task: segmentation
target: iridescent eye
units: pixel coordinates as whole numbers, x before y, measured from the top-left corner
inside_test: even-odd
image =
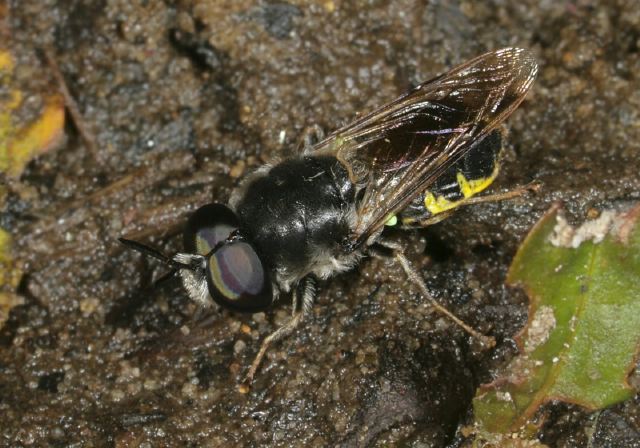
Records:
[[[247,241],[241,240],[222,245],[213,254],[209,254],[220,242],[224,242],[232,232],[239,228],[238,219],[228,207],[220,204],[208,204],[195,211],[188,221],[184,233],[184,244],[186,252],[205,256],[210,255],[207,261],[206,276],[209,293],[215,302],[224,307],[243,312],[255,312],[268,308],[273,300],[272,287],[269,276],[253,246]]]
[[[187,223],[184,232],[184,246],[186,252],[201,255],[206,255],[220,242],[225,240],[230,234],[230,233],[238,228],[238,221],[234,213],[226,206],[219,204],[208,204],[199,208],[192,214]]]
[[[254,312],[266,309],[270,306],[273,300],[272,289],[268,274],[252,246],[245,242],[235,242],[223,246],[214,253],[208,260],[207,279],[210,293],[216,302],[225,307],[244,312]]]

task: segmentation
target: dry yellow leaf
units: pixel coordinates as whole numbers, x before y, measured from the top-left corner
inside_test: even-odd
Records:
[[[59,145],[64,138],[64,102],[61,95],[55,94],[48,96],[45,100],[42,113],[35,121],[16,129],[13,115],[22,102],[24,94],[13,85],[14,60],[8,52],[0,50],[0,83],[8,93],[4,98],[0,99],[0,172],[14,178],[19,177],[27,163],[35,157]]]

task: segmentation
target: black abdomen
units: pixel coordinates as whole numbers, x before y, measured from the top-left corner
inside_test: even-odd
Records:
[[[271,269],[285,270],[292,274],[309,268],[319,256],[335,252],[343,238],[349,234],[348,214],[354,203],[354,189],[343,166],[333,157],[304,157],[298,159],[288,160],[277,165],[264,174],[249,180],[242,195],[235,206],[243,234],[254,243],[261,259]]]

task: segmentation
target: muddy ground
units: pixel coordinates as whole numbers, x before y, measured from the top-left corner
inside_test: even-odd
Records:
[[[574,221],[584,218],[589,211],[640,198],[640,11],[634,1],[521,2],[393,1],[307,1],[10,0],[4,45],[18,58],[20,84],[32,96],[22,114],[37,113],[43,95],[59,87],[42,51],[52,54],[95,144],[87,143],[72,120],[68,120],[66,145],[33,161],[19,180],[7,180],[10,192],[3,200],[0,225],[14,236],[14,253],[25,273],[17,290],[25,304],[14,308],[0,332],[0,445],[5,446],[429,446],[467,446],[459,427],[469,421],[469,407],[476,385],[491,380],[491,372],[516,353],[513,337],[526,320],[526,298],[520,290],[504,286],[505,270],[528,229],[554,201],[563,200]],[[288,318],[288,300],[268,312],[249,316],[198,310],[175,280],[153,285],[166,269],[123,248],[116,239],[124,234],[172,252],[181,248],[180,227],[188,213],[206,202],[225,200],[243,173],[295,152],[303,129],[315,123],[330,131],[413,86],[483,51],[514,45],[531,49],[541,66],[533,91],[508,123],[507,157],[494,192],[537,180],[545,185],[539,193],[523,199],[475,206],[425,230],[391,233],[424,276],[435,297],[481,331],[498,339],[497,348],[486,350],[429,307],[391,261],[368,259],[352,272],[323,283],[312,317],[300,330],[270,351],[251,390],[242,394],[237,385],[264,337]],[[538,438],[550,446],[640,446],[640,397],[595,415],[564,404],[548,404]]]

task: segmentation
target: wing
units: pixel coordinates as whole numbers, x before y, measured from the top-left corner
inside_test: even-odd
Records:
[[[476,57],[444,74],[424,83],[397,99],[331,134],[313,149],[315,153],[335,155],[346,167],[358,193],[357,220],[348,244],[354,248],[377,236],[390,216],[399,212],[417,195],[426,189],[447,169],[484,138],[512,113],[524,98],[537,73],[537,64],[529,51],[516,48],[505,48]]]

